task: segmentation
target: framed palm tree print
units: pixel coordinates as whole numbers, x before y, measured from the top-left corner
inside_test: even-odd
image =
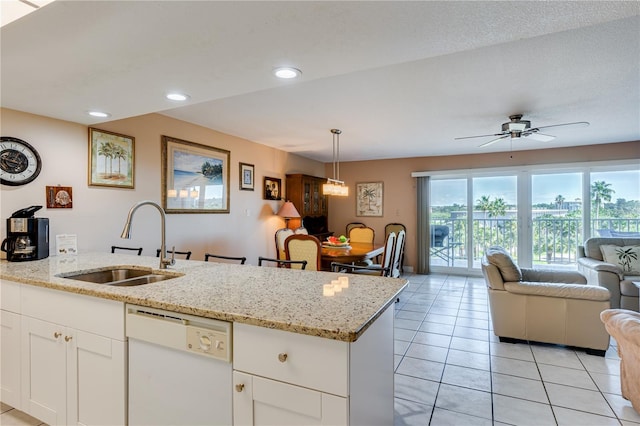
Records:
[[[134,148],[135,138],[120,134],[93,128],[89,128],[89,153],[88,182],[89,186],[100,186],[125,188],[134,189]]]
[[[366,183],[356,183],[356,216],[381,217],[383,216],[383,182],[370,182]]]

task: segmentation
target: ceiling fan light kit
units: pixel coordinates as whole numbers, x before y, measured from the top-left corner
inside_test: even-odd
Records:
[[[495,136],[498,137],[478,146],[485,147],[504,139],[509,138],[513,141],[515,139],[526,138],[542,142],[548,142],[556,138],[555,136],[541,133],[539,133],[540,129],[552,128],[553,127],[576,126],[584,127],[589,126],[589,122],[577,122],[558,124],[531,128],[531,122],[528,120],[522,120],[522,113],[509,116],[510,121],[502,124],[502,132],[494,134],[462,137],[455,138],[455,140]]]

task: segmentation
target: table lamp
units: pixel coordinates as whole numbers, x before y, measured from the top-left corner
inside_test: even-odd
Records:
[[[291,218],[299,218],[301,217],[294,205],[291,201],[286,201],[281,207],[277,213],[277,215],[285,219],[285,227],[289,228],[288,227],[288,223]]]

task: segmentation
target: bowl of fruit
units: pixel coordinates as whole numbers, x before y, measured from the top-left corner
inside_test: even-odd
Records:
[[[327,237],[327,245],[338,247],[344,247],[349,245],[349,240],[346,236],[342,235],[338,237],[334,236]]]

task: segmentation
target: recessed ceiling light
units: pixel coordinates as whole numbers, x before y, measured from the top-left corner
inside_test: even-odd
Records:
[[[189,99],[191,97],[190,96],[185,94],[179,93],[168,93],[166,96],[166,98],[174,101],[185,101]]]
[[[88,111],[88,114],[94,117],[102,118],[106,118],[111,116],[111,114],[105,112],[97,111]]]
[[[273,72],[276,77],[284,79],[290,79],[299,77],[302,73],[299,69],[294,68],[290,67],[279,67],[281,68],[276,68]]]

